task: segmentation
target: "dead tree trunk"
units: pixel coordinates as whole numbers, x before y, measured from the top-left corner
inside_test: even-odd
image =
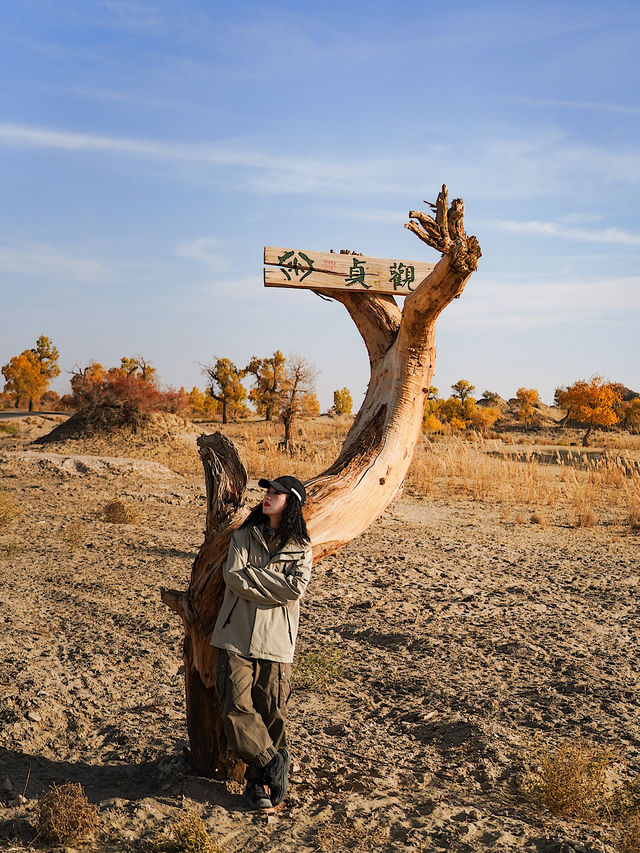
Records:
[[[386,509],[401,487],[420,436],[424,404],[435,368],[435,322],[442,309],[462,292],[481,254],[477,239],[464,234],[462,199],[455,199],[449,209],[447,190],[444,185],[433,208],[436,217],[412,210],[407,228],[444,255],[431,273],[406,299],[402,311],[392,296],[336,291],[325,292],[345,306],[364,340],[370,359],[371,378],[365,399],[334,464],[308,482],[305,514],[316,563],[361,533]],[[215,650],[208,643],[223,596],[222,568],[232,532],[241,524],[248,510],[241,506],[247,474],[232,443],[220,433],[198,439],[207,487],[207,518],[205,538],[194,563],[188,591],[162,590],[162,600],[182,618],[185,630],[184,651],[187,719],[193,767],[207,776],[218,774],[241,780],[245,767],[230,754],[221,725],[215,686]]]

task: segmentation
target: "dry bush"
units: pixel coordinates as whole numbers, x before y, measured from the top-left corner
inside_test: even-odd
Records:
[[[343,668],[343,654],[341,650],[333,646],[321,649],[302,650],[298,653],[294,662],[292,674],[292,684],[295,689],[322,689],[344,677]]]
[[[530,523],[533,524],[539,525],[543,528],[547,526],[546,524],[546,520],[542,514],[534,510],[530,518]]]
[[[0,423],[0,434],[4,434],[13,437],[17,435],[20,430],[18,424],[12,423],[6,423],[2,422],[4,423]]]
[[[579,528],[591,528],[595,526],[597,522],[597,519],[594,513],[590,510],[584,510],[577,513],[574,520],[574,527]]]
[[[139,515],[137,511],[133,506],[118,499],[113,499],[106,504],[102,510],[102,515],[105,521],[112,523],[127,524],[136,524],[139,519]]]
[[[632,532],[640,532],[640,507],[631,507],[628,511],[626,519],[627,523],[629,527]]]
[[[590,821],[609,814],[612,808],[614,790],[610,782],[610,777],[617,760],[613,751],[583,740],[562,742],[554,748],[543,746],[534,747],[530,757],[533,768],[523,780],[523,790],[538,803],[558,815]]]
[[[98,807],[90,803],[80,783],[65,783],[60,786],[53,785],[38,802],[37,817],[39,833],[45,841],[63,843],[83,841],[94,832],[99,823]]]
[[[170,835],[174,843],[174,849],[179,853],[223,853],[222,848],[211,840],[208,836],[205,823],[199,815],[192,811],[187,811],[174,821],[170,828]]]
[[[23,510],[13,496],[6,492],[0,490],[0,531],[9,527],[11,523],[21,516]]]
[[[350,822],[346,819],[339,823],[328,824],[319,828],[316,833],[315,842],[316,849],[322,853],[343,853],[348,850],[352,853],[370,853],[374,851],[383,849],[389,838],[388,830],[382,827],[369,824],[363,825]]]
[[[87,533],[85,525],[81,521],[77,520],[71,522],[64,528],[62,536],[72,554],[83,544],[86,539]]]

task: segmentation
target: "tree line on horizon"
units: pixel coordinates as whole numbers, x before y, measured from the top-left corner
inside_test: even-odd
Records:
[[[1,369],[6,381],[0,396],[0,409],[27,403],[30,411],[39,404],[63,411],[80,412],[91,427],[139,426],[152,411],[165,411],[187,416],[228,422],[249,417],[253,413],[248,404],[267,421],[279,419],[284,427],[284,447],[290,446],[292,425],[297,418],[319,416],[320,407],[315,388],[318,371],[300,354],[286,358],[279,349],[267,357],[252,356],[245,368],[239,368],[228,358],[221,357],[201,368],[208,380],[203,390],[195,386],[188,393],[185,388],[161,390],[155,368],[144,356],[122,357],[119,365],[107,368],[96,362],[71,370],[71,393],[61,396],[47,388],[60,373],[58,350],[47,336],[41,335],[34,347],[14,356]],[[566,412],[559,425],[574,423],[587,427],[582,443],[587,446],[593,429],[618,427],[634,432],[640,431],[640,396],[620,384],[595,376],[555,390],[554,404]],[[504,420],[504,402],[496,392],[484,391],[481,398],[474,399],[475,386],[463,378],[452,385],[452,396],[440,399],[437,387],[429,387],[425,402],[423,422],[425,431],[432,433],[475,431],[485,434]],[[541,425],[541,403],[537,389],[520,387],[512,400],[517,420],[525,429],[534,429]],[[351,415],[353,402],[349,388],[334,390],[334,404],[328,414]],[[244,383],[248,377],[253,382],[249,391]]]
[[[300,354],[286,358],[279,350],[267,357],[252,356],[245,368],[238,368],[229,358],[219,358],[201,368],[208,380],[203,391],[195,385],[189,393],[185,388],[162,390],[159,386],[156,370],[144,356],[122,357],[119,365],[107,368],[96,362],[71,370],[71,393],[61,396],[48,389],[51,380],[60,374],[58,350],[47,336],[41,336],[33,349],[25,350],[2,367],[5,384],[0,396],[0,408],[19,407],[22,402],[32,412],[35,405],[45,405],[53,409],[80,413],[91,428],[108,428],[126,425],[136,429],[154,411],[165,411],[185,416],[219,419],[224,423],[249,417],[253,413],[247,402],[268,421],[279,419],[284,427],[284,446],[290,446],[292,425],[298,417],[312,417],[320,414],[320,407],[315,388],[318,370]],[[329,414],[350,415],[353,401],[347,387],[334,391],[334,404]],[[252,387],[248,391],[243,380],[251,377]]]

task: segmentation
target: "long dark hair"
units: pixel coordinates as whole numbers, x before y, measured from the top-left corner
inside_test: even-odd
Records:
[[[302,547],[309,545],[310,539],[302,512],[302,508],[299,499],[291,494],[287,494],[285,506],[278,526],[275,531],[278,537],[277,550],[281,549],[289,540]],[[242,523],[241,527],[258,526],[270,523],[269,517],[262,511],[263,501],[253,508],[246,520]]]

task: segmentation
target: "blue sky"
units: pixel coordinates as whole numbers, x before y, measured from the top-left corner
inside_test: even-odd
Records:
[[[315,250],[350,248],[369,255],[435,261],[438,256],[402,227],[408,210],[434,199],[442,182],[466,201],[466,232],[478,235],[484,257],[462,296],[438,320],[436,383],[443,395],[461,377],[508,398],[522,385],[537,388],[548,403],[556,387],[597,373],[640,390],[640,204],[640,121],[639,80],[640,6],[618,2],[500,2],[441,4],[354,2],[130,2],[126,0],[18,0],[0,10],[0,185],[3,219],[0,237],[1,365],[46,333],[58,346],[64,371],[93,360],[112,366],[124,355],[143,354],[154,363],[165,385],[204,386],[200,365],[226,355],[240,366],[277,348],[306,356],[320,371],[318,390],[323,408],[331,404],[333,389],[347,385],[359,403],[369,377],[364,347],[344,309],[308,293],[262,288],[262,251],[265,244]],[[54,386],[62,392],[69,378],[63,373]]]

